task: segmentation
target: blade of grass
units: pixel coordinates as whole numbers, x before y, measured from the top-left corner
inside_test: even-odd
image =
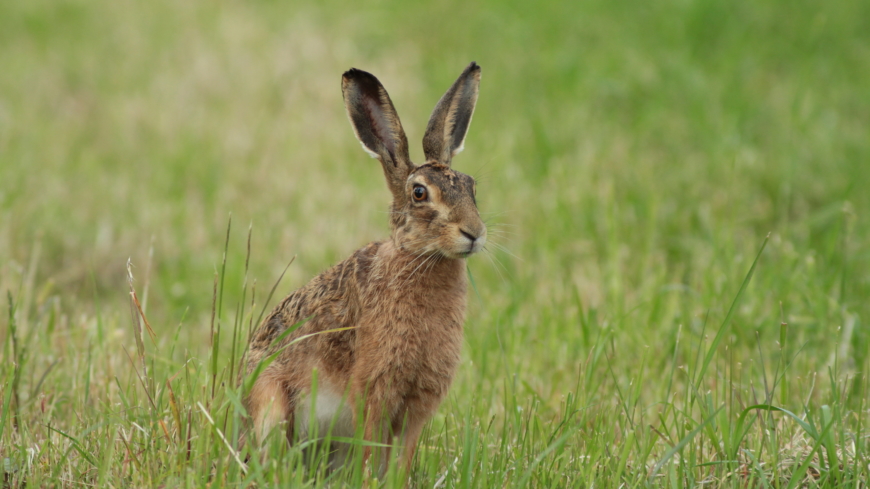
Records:
[[[50,426],[49,425],[48,429],[57,433],[65,437],[71,441],[74,449],[86,460],[92,465],[96,468],[99,468],[98,464],[86,450],[82,446],[78,439],[64,432]]]
[[[538,454],[514,486],[522,488],[529,487],[529,482],[537,466],[549,455],[563,446],[571,435],[575,433],[578,427],[574,427],[573,429],[568,430],[546,447],[543,451]]]
[[[763,252],[770,237],[769,232],[763,242],[759,251],[750,268],[721,325],[705,357],[700,370],[696,378],[696,388],[700,388],[700,384],[703,380],[705,374],[717,350],[719,344],[722,340],[727,332],[732,318],[736,310],[742,296],[751,280],[759,260]]]
[[[269,303],[270,303],[275,291],[289,268],[295,260],[296,256],[294,255],[288,263],[285,268],[280,275],[273,285],[264,303],[260,313],[255,324],[257,325],[261,324],[263,317],[264,316]]]
[[[239,454],[231,445],[222,432],[217,426],[213,419],[201,402],[197,401],[197,405],[203,414],[218,436],[222,441],[238,465],[241,471],[246,474],[247,472],[247,467],[242,461],[239,456]]]
[[[714,412],[701,423],[679,441],[675,446],[670,449],[654,467],[649,478],[653,480],[664,464],[668,462],[674,455],[680,451],[700,432],[710,423],[714,420],[716,416],[724,407],[724,404]]]
[[[246,392],[250,391],[254,383],[262,372],[272,363],[276,360],[279,355],[288,347],[296,343],[317,335],[343,331],[353,329],[355,327],[345,327],[343,328],[337,328],[304,335],[294,339],[286,344],[276,351],[260,361],[252,372],[245,377],[243,384]],[[306,319],[283,333],[273,341],[273,345],[278,342],[304,323]]]
[[[828,434],[828,431],[835,425],[832,423],[825,427],[816,439],[816,441],[800,466],[792,473],[792,477],[789,482],[787,489],[794,489],[802,482],[809,467],[815,455],[819,450],[823,442],[824,437]]]

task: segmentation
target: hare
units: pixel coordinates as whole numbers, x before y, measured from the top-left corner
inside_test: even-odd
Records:
[[[275,359],[259,373],[244,400],[252,420],[254,435],[260,440],[279,423],[286,422],[288,440],[311,437],[314,429],[340,437],[353,436],[359,424],[365,439],[378,444],[368,444],[362,453],[364,462],[371,457],[371,446],[388,446],[376,452],[380,460],[373,461],[383,471],[394,441],[401,450],[401,463],[409,470],[422,428],[444,399],[459,364],[466,304],[466,258],[484,248],[488,233],[476,206],[474,178],[450,169],[452,158],[461,151],[477,100],[481,69],[472,61],[435,106],[422,141],[426,162],[418,167],[410,161],[406,136],[389,95],[375,76],[354,68],[342,74],[342,91],[347,112],[356,135],[366,152],[380,161],[393,198],[390,215],[391,237],[384,241],[370,243],[285,298],[259,326],[251,337],[245,370],[250,375],[265,358]]]

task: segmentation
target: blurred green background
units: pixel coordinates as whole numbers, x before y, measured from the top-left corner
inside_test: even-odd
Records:
[[[361,154],[345,119],[339,91],[339,74],[353,65],[376,73],[393,95],[419,160],[419,140],[430,108],[463,66],[474,59],[485,68],[482,95],[467,147],[456,167],[482,179],[481,211],[510,226],[502,244],[520,259],[500,257],[511,269],[511,280],[546,289],[545,283],[584,282],[589,303],[625,302],[641,290],[652,261],[675,282],[690,285],[716,260],[756,247],[769,231],[778,243],[772,253],[817,260],[820,292],[832,293],[841,269],[856,308],[867,294],[867,210],[869,93],[865,86],[870,68],[869,7],[865,2],[838,2],[836,7],[810,2],[505,2],[373,3],[365,8],[340,2],[31,2],[5,2],[0,9],[0,143],[3,285],[15,284],[14,263],[27,263],[37,242],[41,247],[39,275],[65,297],[91,302],[95,292],[112,295],[123,289],[123,264],[128,255],[142,268],[153,236],[155,269],[152,306],[172,318],[182,308],[205,308],[213,268],[220,260],[227,217],[232,212],[238,229],[254,225],[253,270],[266,282],[295,254],[299,282],[367,241],[385,236],[387,199],[376,164]],[[485,258],[472,266],[489,275]]]
[[[0,3],[0,286],[36,312],[47,307],[65,317],[72,334],[90,335],[96,316],[122,344],[131,345],[124,263],[131,256],[139,290],[148,281],[147,313],[161,342],[183,321],[179,346],[205,355],[214,276],[221,264],[229,214],[232,218],[225,295],[235,301],[244,278],[248,226],[252,231],[249,282],[256,278],[258,306],[291,257],[297,257],[275,295],[281,297],[367,242],[388,236],[388,196],[378,164],[361,150],[346,119],[340,92],[340,73],[354,66],[376,74],[393,97],[418,162],[426,120],[437,99],[472,59],[484,68],[480,99],[464,150],[453,166],[478,178],[479,206],[491,229],[491,251],[468,262],[476,287],[471,293],[464,367],[455,387],[458,410],[479,395],[484,411],[501,412],[495,396],[510,375],[519,375],[531,394],[556,411],[562,395],[576,387],[576,372],[600,337],[609,338],[614,380],[632,378],[647,365],[655,376],[694,358],[694,349],[721,322],[766,235],[771,237],[726,341],[739,359],[776,351],[780,321],[788,322],[790,343],[804,347],[794,367],[798,375],[824,370],[836,356],[842,375],[858,375],[867,368],[870,279],[870,2],[676,0],[658,1],[464,2],[230,1],[10,1]],[[639,396],[649,405],[665,397],[664,387],[651,382]],[[794,403],[812,393],[797,389],[790,398]],[[612,385],[597,392],[602,400],[613,394]]]

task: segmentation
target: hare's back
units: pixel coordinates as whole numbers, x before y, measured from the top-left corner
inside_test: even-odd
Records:
[[[353,331],[342,331],[317,335],[298,342],[294,341],[304,336],[336,329],[353,327],[358,319],[361,312],[360,291],[368,281],[373,261],[381,244],[374,242],[358,250],[350,257],[320,274],[304,286],[288,295],[265,319],[252,336],[250,350],[256,356],[265,356],[283,348],[283,356],[292,355],[294,351],[301,349],[308,350],[316,346],[326,346],[333,350],[349,350],[353,346],[349,343],[353,338]]]

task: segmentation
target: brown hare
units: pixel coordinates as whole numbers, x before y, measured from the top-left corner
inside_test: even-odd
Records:
[[[466,258],[482,249],[488,233],[476,207],[474,178],[451,169],[451,159],[461,151],[478,96],[481,68],[472,61],[434,108],[423,141],[426,162],[418,167],[409,158],[407,138],[388,93],[373,75],[355,68],[343,73],[342,90],[349,119],[363,148],[380,162],[393,198],[390,215],[391,237],[385,241],[370,243],[285,298],[260,325],[251,338],[245,371],[250,375],[264,359],[275,356],[254,381],[244,401],[253,422],[254,435],[261,440],[275,425],[286,421],[288,439],[312,437],[312,429],[338,437],[351,437],[360,423],[365,439],[381,445],[395,443],[401,450],[401,463],[409,469],[422,428],[444,399],[459,364],[466,304]],[[384,448],[375,462],[383,472],[390,448]],[[363,451],[363,461],[370,459],[371,447]],[[316,373],[316,396],[312,396],[312,380]],[[286,330],[303,321],[302,325],[288,334]]]

